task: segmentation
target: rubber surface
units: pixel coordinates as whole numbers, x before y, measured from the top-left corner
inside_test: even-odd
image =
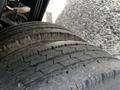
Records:
[[[38,43],[27,46],[19,50],[15,51],[8,55],[0,59],[0,89],[3,90],[119,90],[119,81],[117,81],[120,76],[120,61],[117,59],[112,57],[111,55],[104,51],[98,48],[88,44],[84,42],[76,41],[58,41],[60,42],[49,43],[51,44]],[[118,88],[114,86],[112,87],[114,88],[110,88],[113,84],[118,86]],[[113,82],[114,80],[114,83],[110,83]]]
[[[31,28],[35,26],[33,25],[37,26],[36,25],[40,27],[48,27],[55,28],[55,27],[59,29],[64,29],[68,31],[69,31],[69,30],[61,26],[56,24],[52,24],[47,22],[33,21],[34,22],[27,22],[19,24],[16,26],[11,26],[8,28],[0,31],[0,35],[7,33],[16,33],[16,30],[18,31],[17,32],[22,31],[23,31],[23,28],[22,30],[20,28],[22,27],[27,28],[25,27],[29,28],[27,27]],[[18,30],[16,29],[20,29],[21,30]],[[12,32],[11,30],[12,28]]]
[[[84,41],[83,39],[78,36],[77,36],[71,32],[67,31],[68,30],[64,28],[53,24],[47,23],[36,22],[32,22],[30,23],[26,23],[10,27],[5,29],[0,32],[0,53],[4,53],[4,52],[8,53],[16,50],[23,47],[27,46],[27,45],[40,42],[41,43],[46,43],[58,41],[64,41],[69,40],[80,41]]]

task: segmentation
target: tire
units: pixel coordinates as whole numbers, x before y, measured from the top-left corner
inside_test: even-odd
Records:
[[[117,59],[112,57],[111,55],[104,51],[98,48],[88,44],[84,42],[76,41],[60,41],[48,44],[36,44],[25,47],[22,49],[15,51],[8,55],[0,59],[0,89],[3,90],[119,90],[120,78],[120,61]]]
[[[7,33],[12,34],[24,31],[25,30],[21,29],[21,27],[25,29],[28,28],[26,29],[32,28],[36,28],[34,27],[41,28],[45,28],[43,27],[50,28],[54,28],[63,29],[67,31],[71,31],[61,26],[56,24],[52,24],[47,22],[33,21],[31,22],[27,22],[19,24],[16,26],[17,25],[11,26],[8,28],[4,29],[0,31],[0,35],[6,34]]]
[[[78,41],[82,41],[86,42],[83,39],[78,36],[77,36],[71,32],[70,32],[66,29],[62,27],[52,24],[48,23],[34,22],[30,22],[32,23],[26,23],[10,27],[5,29],[0,32],[0,52],[2,53],[4,52],[9,53],[16,50],[26,46],[30,44],[37,43],[37,42],[46,43],[58,41],[62,41],[71,40]]]

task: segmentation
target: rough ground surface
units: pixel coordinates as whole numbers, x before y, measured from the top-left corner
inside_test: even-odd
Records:
[[[65,8],[61,14],[56,21],[57,24],[65,26],[67,28],[68,28],[77,34],[78,34],[90,43],[100,47],[109,52],[113,54],[119,54],[120,50],[118,48],[120,45],[119,46],[120,34],[120,1],[118,0],[68,0],[67,4]]]

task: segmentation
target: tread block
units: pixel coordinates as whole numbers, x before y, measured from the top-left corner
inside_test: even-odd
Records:
[[[19,79],[26,78],[27,77],[33,74],[33,73],[37,73],[36,72],[34,67],[28,67],[30,68],[25,68],[25,69],[15,74],[18,80]]]
[[[33,73],[33,74],[28,76],[21,81],[25,84],[26,84],[30,83],[34,81],[35,83],[35,80],[43,76],[44,75],[40,72],[37,72]]]
[[[85,52],[85,55],[88,55],[94,57],[110,57],[110,53],[109,55],[106,51],[104,54],[104,51],[99,51],[95,50],[97,51],[91,50],[93,51],[89,51]],[[112,57],[112,56],[111,55],[111,57]]]
[[[47,73],[51,73],[56,70],[59,69],[63,68],[64,67],[58,64],[54,64],[54,65],[48,67],[41,70],[42,71],[47,74]]]
[[[43,68],[49,67],[53,65],[53,60],[48,60],[50,61],[47,61],[43,63],[38,64],[36,67],[36,71],[43,70],[45,69]]]
[[[30,65],[32,65],[32,66],[37,64],[41,62],[46,60],[46,56],[38,56],[37,54],[37,56],[30,59]]]
[[[72,59],[67,59],[61,62],[60,63],[65,66],[67,66],[73,64],[77,62],[79,62],[79,60],[78,59],[70,58]]]
[[[43,55],[46,55],[47,59],[52,58],[55,56],[61,55],[61,53],[63,52],[54,50],[50,50],[48,51],[40,53]]]
[[[70,59],[70,55],[63,55],[65,56],[58,57],[54,59],[54,64],[64,61],[69,60]]]
[[[93,58],[91,56],[87,55],[84,54],[84,51],[82,52],[83,51],[71,54],[71,58],[75,58],[80,60],[83,61]]]

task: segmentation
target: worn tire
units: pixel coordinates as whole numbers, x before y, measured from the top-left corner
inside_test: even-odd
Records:
[[[66,31],[71,31],[69,30],[68,29],[56,24],[51,23],[47,22],[35,21],[31,21],[33,22],[27,22],[16,25],[18,26],[14,25],[0,31],[0,36],[7,33],[12,34],[18,33],[19,32],[23,32],[24,31],[23,28],[26,29],[40,28],[44,28],[44,27],[48,28],[52,28],[63,29]],[[22,26],[22,30],[21,28]]]
[[[46,43],[58,41],[64,41],[69,40],[80,41],[84,41],[83,39],[64,28],[56,25],[54,24],[47,23],[35,22],[27,22],[29,23],[25,23],[18,25],[13,26],[5,29],[0,32],[0,52],[4,52],[9,53],[16,50],[26,46],[30,44],[41,42],[42,43]]]
[[[112,57],[111,55],[104,51],[98,48],[88,44],[84,42],[74,41],[58,41],[60,42],[56,42],[48,44],[34,44],[23,48],[19,50],[15,51],[8,55],[1,58],[0,63],[0,89],[3,90],[119,90],[120,78],[120,61],[117,59]]]

